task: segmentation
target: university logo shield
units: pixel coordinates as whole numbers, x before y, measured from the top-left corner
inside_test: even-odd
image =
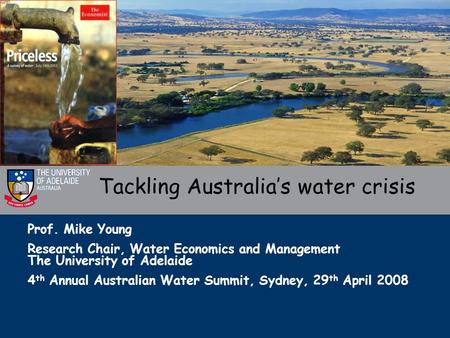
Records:
[[[7,170],[7,182],[8,190],[11,196],[5,196],[5,200],[7,201],[7,204],[13,207],[28,207],[35,204],[37,196],[30,197],[33,191],[34,187],[34,170],[16,169]],[[27,201],[25,200],[30,199]]]

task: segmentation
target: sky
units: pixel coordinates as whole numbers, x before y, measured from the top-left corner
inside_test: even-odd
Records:
[[[266,10],[295,9],[312,7],[316,8],[331,7],[343,9],[394,8],[450,8],[450,0],[377,0],[373,1],[357,0],[316,0],[314,1],[298,0],[199,0],[118,0],[119,8],[124,9],[192,9],[210,11],[233,12],[250,12]]]

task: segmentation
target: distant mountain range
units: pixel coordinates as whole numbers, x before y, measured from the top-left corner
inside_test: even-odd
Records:
[[[389,18],[394,18],[396,19],[410,17],[423,17],[438,16],[436,17],[450,16],[450,9],[374,9],[352,10],[345,10],[334,8],[302,8],[304,9],[286,10],[266,11],[254,12],[241,15],[246,18],[267,19],[318,19],[337,18],[355,20],[375,20]]]
[[[405,24],[412,25],[432,25],[438,27],[450,27],[450,9],[374,9],[352,10],[345,10],[334,8],[305,8],[301,9],[252,12],[244,14],[240,13],[224,13],[208,11],[185,9],[161,10],[119,10],[119,15],[122,25],[128,20],[135,20],[134,25],[138,23],[142,24],[150,22],[149,20],[157,20],[169,24],[180,24],[184,22],[196,23],[211,20],[227,20],[258,21],[260,20],[285,23],[298,22],[329,23],[348,24],[352,25],[357,24],[396,24],[401,25]],[[173,18],[178,18],[183,21],[181,22]]]

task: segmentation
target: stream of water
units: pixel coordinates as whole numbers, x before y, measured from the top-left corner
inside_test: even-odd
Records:
[[[78,89],[79,89],[83,80],[82,51],[81,47],[79,45],[69,44],[61,44],[60,67],[60,79],[57,90],[56,97],[56,104],[60,118],[70,113],[71,109],[75,107],[77,100]]]

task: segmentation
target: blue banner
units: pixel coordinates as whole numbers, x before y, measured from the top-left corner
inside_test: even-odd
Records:
[[[260,337],[311,336],[324,337],[328,335],[353,337],[370,336],[442,336],[448,329],[448,241],[450,217],[427,216],[206,216],[6,216],[2,217],[1,256],[3,303],[2,337],[38,336],[53,337],[72,336],[105,337],[242,336]],[[26,315],[26,323],[20,321]]]

